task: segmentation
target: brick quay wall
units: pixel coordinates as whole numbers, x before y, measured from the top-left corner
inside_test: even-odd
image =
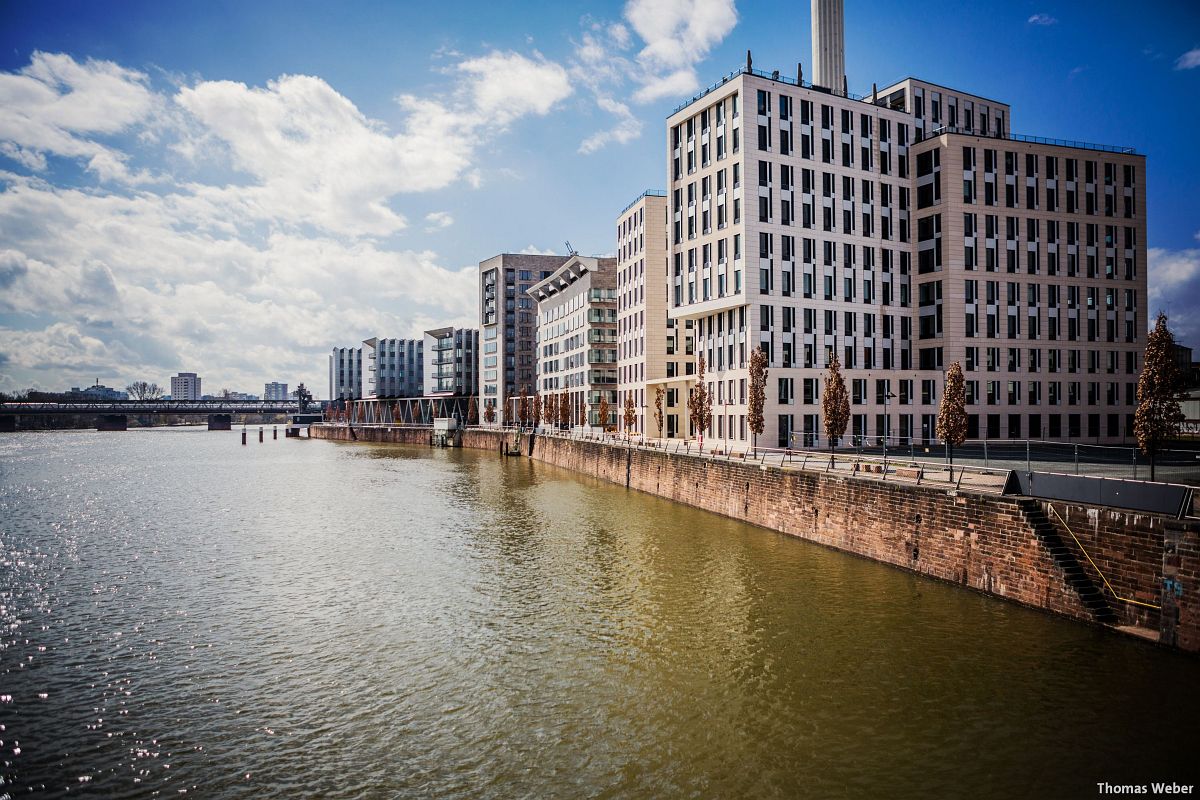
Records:
[[[518,442],[522,454],[553,465],[1047,611],[1083,621],[1132,628],[1182,650],[1200,653],[1200,527],[1195,520],[1176,520],[1156,515],[928,486],[706,458],[561,437],[524,437]],[[429,429],[375,428],[322,425],[311,428],[314,438],[429,446]],[[498,452],[518,444],[516,433],[470,428],[462,433],[462,446]],[[1104,598],[1098,608],[1094,595],[1092,589]]]

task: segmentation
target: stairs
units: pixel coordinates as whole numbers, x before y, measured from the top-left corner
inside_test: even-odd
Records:
[[[1048,551],[1067,582],[1074,590],[1096,623],[1115,625],[1119,621],[1102,590],[1085,571],[1076,556],[1074,550],[1067,546],[1059,535],[1058,530],[1038,501],[1030,499],[1019,499],[1017,503],[1041,545]]]

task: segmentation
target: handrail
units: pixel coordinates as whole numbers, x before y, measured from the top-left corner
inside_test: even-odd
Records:
[[[1067,140],[1018,134],[990,134],[978,132],[965,128],[947,125],[939,127],[925,134],[923,141],[946,134],[954,134],[967,135],[985,138],[1059,146],[1123,154],[1137,154],[1136,148],[1117,145],[1108,145],[1072,140]]]
[[[1050,509],[1074,541],[1101,579],[1104,585],[1116,600],[1157,610],[1161,610],[1161,606],[1129,598],[1124,598],[1117,594],[1103,573],[1088,553],[1086,549],[1075,535],[1061,515],[1057,511],[1052,502],[1047,504]]]

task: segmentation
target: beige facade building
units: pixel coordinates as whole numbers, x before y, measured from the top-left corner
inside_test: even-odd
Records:
[[[668,276],[669,256],[666,191],[647,190],[627,206],[617,218],[617,304],[618,382],[617,402],[622,430],[626,397],[632,397],[636,418],[633,431],[653,437],[672,438],[686,437],[688,431],[687,394],[695,369],[693,324],[691,320],[679,321],[669,318]],[[662,425],[660,430],[656,416],[656,405],[661,388]]]
[[[615,259],[574,255],[545,279],[532,286],[527,293],[537,302],[536,383],[538,393],[543,396],[567,396],[573,424],[578,424],[584,411],[589,425],[600,426],[599,406],[602,399],[608,399],[609,416],[604,425],[615,425],[618,419],[617,398],[617,285]]]
[[[967,374],[971,438],[1066,438],[1112,441],[1132,436],[1133,395],[1146,328],[1145,159],[1130,150],[1012,136],[1007,104],[910,78],[863,98],[809,84],[802,79],[755,71],[746,66],[681,107],[667,120],[670,318],[693,322],[712,400],[713,426],[704,438],[735,447],[746,447],[749,350],[761,346],[770,360],[762,446],[824,445],[820,400],[826,365],[836,351],[851,398],[851,435],[860,441],[933,442],[945,368],[959,360]],[[820,30],[828,64],[842,63],[839,53],[830,53],[830,27]],[[814,10],[835,6],[840,19],[841,3],[820,1]]]

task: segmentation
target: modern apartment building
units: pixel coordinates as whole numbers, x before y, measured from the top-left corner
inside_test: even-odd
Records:
[[[289,399],[287,383],[273,382],[269,382],[264,385],[263,399],[268,402],[273,401],[285,401]]]
[[[334,347],[329,357],[329,399],[336,400],[357,399],[362,397],[362,347]]]
[[[373,337],[363,341],[361,365],[361,397],[368,399],[421,397],[423,389],[424,372],[423,361],[423,340],[417,339],[381,338]]]
[[[814,0],[813,26],[819,68],[813,82],[747,68],[737,71],[675,111],[667,121],[671,318],[693,322],[712,398],[713,425],[705,438],[740,447],[749,442],[746,417],[749,349],[761,346],[770,358],[763,446],[824,443],[820,402],[825,367],[836,351],[851,395],[851,435],[867,440],[932,441],[945,367],[960,360],[967,375],[971,436],[1118,439],[1131,433],[1133,396],[1146,329],[1145,159],[1130,150],[1012,136],[1007,104],[909,78],[863,99],[844,90],[840,1]]]
[[[632,397],[636,415],[634,430],[652,437],[674,438],[687,436],[689,422],[686,403],[689,385],[694,382],[695,369],[693,323],[691,319],[677,321],[668,317],[667,311],[670,304],[668,279],[669,249],[668,203],[665,190],[647,190],[627,206],[617,218],[617,307],[618,383],[617,400],[618,416],[623,422],[626,397]],[[657,395],[661,387],[663,424],[660,431],[655,415]]]
[[[424,380],[424,397],[465,397],[478,395],[479,341],[479,329],[456,328],[449,326],[424,332],[423,354],[425,367]]]
[[[181,372],[171,378],[171,398],[176,401],[198,401],[202,398],[201,384],[202,380],[195,372]]]
[[[545,279],[571,257],[504,253],[479,263],[480,299],[480,419],[485,420],[484,410],[488,405],[496,408],[493,424],[501,425],[511,422],[505,412],[512,407],[511,399],[517,397],[523,387],[532,392],[536,377],[536,336],[535,301],[527,292],[533,285]]]
[[[546,278],[531,287],[527,293],[537,301],[537,389],[540,394],[558,397],[566,393],[571,410],[571,421],[579,421],[585,407],[589,426],[616,425],[619,415],[617,404],[617,292],[616,259],[574,255]],[[602,399],[606,399],[610,407],[608,419],[602,421],[598,412]]]

